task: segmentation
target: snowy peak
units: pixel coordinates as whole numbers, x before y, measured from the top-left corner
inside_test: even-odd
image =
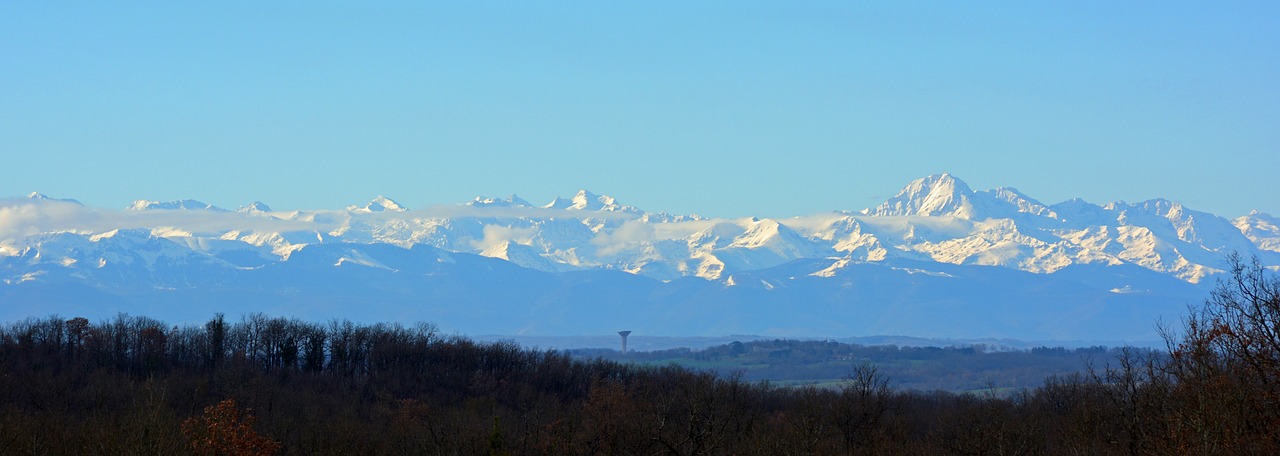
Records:
[[[259,201],[255,201],[247,206],[240,207],[236,212],[255,214],[261,213],[272,212],[272,209],[267,205]]]
[[[946,173],[926,177],[912,182],[896,195],[872,211],[868,211],[869,215],[888,216],[949,216],[972,220],[984,220],[992,218],[1029,219],[1044,219],[1059,220],[1058,214],[1051,208],[1011,187],[1000,187],[992,190],[974,191],[965,182]]]
[[[1248,215],[1236,218],[1235,222],[1237,226],[1246,226],[1258,228],[1276,229],[1280,229],[1280,219],[1272,215],[1254,210],[1249,213]],[[1241,228],[1243,232],[1246,228]]]
[[[40,193],[36,192],[32,192],[27,195],[27,198],[33,200],[38,201],[59,202],[74,203],[72,204],[84,205],[77,200],[73,199],[64,199],[52,198]]]
[[[599,210],[607,204],[614,204],[613,198],[594,194],[586,190],[580,190],[571,200],[571,204],[567,209],[580,210]]]
[[[92,242],[97,243],[107,239],[117,241],[128,240],[134,243],[144,242],[154,238],[149,229],[136,228],[130,229],[120,228],[89,236],[88,239]]]
[[[571,198],[566,199],[561,197],[556,197],[552,202],[542,207],[549,209],[558,209],[588,211],[623,212],[634,213],[640,213],[641,211],[633,206],[629,206],[620,204],[613,197],[606,195],[598,195],[584,189],[579,191]]]
[[[1114,210],[1088,202],[1078,197],[1052,205],[1048,207],[1062,220],[1069,226],[1081,228],[1089,226],[1101,226],[1114,224],[1118,215]]]
[[[658,212],[656,213],[645,213],[637,219],[640,221],[647,223],[675,223],[682,222],[706,220],[706,218],[696,214],[681,215],[671,214],[664,212]]]
[[[402,212],[407,210],[404,207],[387,197],[380,195],[362,207],[354,206],[350,206],[346,209],[350,212],[370,213],[391,211],[396,212]]]
[[[1248,215],[1234,219],[1232,224],[1243,233],[1248,239],[1256,244],[1260,249],[1280,253],[1280,219],[1265,213],[1253,211]]]
[[[1000,187],[995,189],[977,192],[977,194],[994,201],[1008,204],[1017,212],[1037,216],[1058,219],[1058,214],[1047,206],[1011,187]]]
[[[508,210],[407,211],[400,215],[365,215],[407,209],[383,195],[348,211],[275,211],[258,201],[229,216],[211,216],[212,206],[193,200],[162,202],[139,200],[130,210],[171,210],[164,214],[114,213],[119,225],[86,225],[70,215],[63,226],[48,217],[0,234],[0,259],[40,251],[45,233],[79,233],[105,241],[127,233],[144,240],[149,236],[179,244],[200,254],[251,266],[265,259],[286,261],[304,245],[376,244],[408,249],[421,245],[446,251],[500,258],[523,267],[552,272],[589,269],[610,269],[666,280],[694,276],[717,280],[786,265],[794,276],[825,275],[866,262],[909,261],[999,266],[1035,273],[1048,273],[1085,265],[1131,265],[1194,283],[1226,268],[1224,254],[1232,252],[1258,256],[1269,266],[1280,265],[1280,220],[1258,212],[1232,221],[1164,199],[1100,206],[1077,199],[1047,206],[1011,187],[977,191],[948,173],[915,180],[872,212],[819,214],[784,219],[712,218],[645,213],[610,196],[580,190],[570,198],[557,198],[540,211],[516,195],[500,198],[477,197],[466,205]],[[100,258],[48,253],[37,265],[69,259],[88,265]],[[20,203],[37,212],[54,203]],[[137,233],[107,232],[114,228],[138,228]],[[31,200],[50,199],[34,193]]]
[[[1198,244],[1213,250],[1234,250],[1241,251],[1247,247],[1239,238],[1242,233],[1238,226],[1219,216],[1186,208],[1182,204],[1164,199],[1154,199],[1128,205],[1116,202],[1108,206],[1121,212],[1119,219],[1122,223],[1150,226],[1165,224],[1175,230],[1177,238],[1187,242]]]
[[[565,209],[569,207],[572,203],[572,201],[556,196],[551,202],[546,205],[542,206],[542,208],[549,209]]]
[[[1177,219],[1182,217],[1184,210],[1182,204],[1161,198],[1156,198],[1136,203],[1114,202],[1107,205],[1108,208],[1115,210],[1131,210],[1147,214],[1154,215],[1171,219]]]
[[[226,210],[192,199],[186,199],[182,200],[165,202],[146,200],[137,200],[126,208],[129,210],[137,211],[150,210],[203,210],[224,211]]]
[[[785,227],[773,219],[758,219],[752,218],[743,234],[735,237],[731,246],[736,247],[741,247],[752,248],[795,238],[800,237],[791,230]]]
[[[906,216],[910,215],[923,216],[955,216],[963,218],[973,218],[974,210],[971,200],[974,193],[964,182],[946,173],[930,176],[912,181],[895,196],[887,200],[869,214],[877,216]]]
[[[480,252],[481,256],[505,260],[522,267],[548,272],[562,272],[573,268],[569,265],[556,262],[544,257],[534,247],[510,241],[506,241],[491,246]]]
[[[519,197],[514,193],[505,198],[495,198],[479,196],[465,205],[476,207],[534,207],[531,203]]]
[[[815,252],[823,251],[814,242],[774,219],[764,219],[762,220],[753,220],[742,235],[736,236],[729,247],[740,247],[749,249],[766,248],[796,258],[802,258],[815,256]]]

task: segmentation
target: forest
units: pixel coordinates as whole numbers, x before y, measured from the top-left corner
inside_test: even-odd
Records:
[[[1119,349],[1114,360],[1073,373],[1048,377],[1035,386],[1007,394],[985,391],[963,393],[896,388],[872,357],[849,358],[845,376],[830,385],[786,386],[688,367],[575,357],[566,352],[524,349],[510,342],[478,343],[461,336],[443,336],[432,324],[356,324],[345,320],[317,323],[250,313],[233,322],[219,313],[202,325],[174,326],[142,316],[120,315],[102,322],[60,317],[34,318],[0,326],[0,454],[186,454],[209,455],[276,454],[661,454],[684,455],[753,454],[1277,454],[1280,446],[1280,280],[1259,264],[1236,260],[1233,274],[1177,328],[1167,329],[1168,351]]]

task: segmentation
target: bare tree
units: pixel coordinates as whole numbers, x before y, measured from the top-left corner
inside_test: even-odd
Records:
[[[888,385],[889,380],[878,371],[877,367],[870,363],[861,363],[845,379],[840,389],[840,398],[836,406],[835,415],[836,425],[840,429],[846,448],[852,449],[869,447],[874,433],[888,409],[891,391]]]
[[[1166,332],[1171,358],[1166,371],[1177,380],[1173,400],[1179,406],[1168,415],[1170,434],[1185,451],[1200,453],[1274,454],[1280,451],[1280,280],[1266,269],[1256,257],[1247,262],[1237,255],[1231,255],[1231,277],[1219,282],[1213,293],[1200,309],[1192,309],[1185,321],[1180,339]]]

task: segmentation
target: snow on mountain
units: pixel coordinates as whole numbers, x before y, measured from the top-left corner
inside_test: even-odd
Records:
[[[896,195],[868,213],[874,216],[954,216],[968,219],[976,215],[971,198],[974,193],[965,183],[946,173],[921,178],[911,182]]]
[[[491,271],[516,274],[555,297],[567,287],[607,294],[615,292],[603,287],[625,283],[669,298],[677,290],[729,290],[734,299],[771,301],[753,293],[818,300],[831,308],[867,301],[851,298],[848,290],[867,289],[892,302],[903,302],[884,286],[929,283],[975,294],[967,298],[979,303],[988,290],[951,284],[959,277],[982,277],[995,295],[1024,296],[1032,290],[1008,291],[1023,285],[999,282],[1006,279],[1064,288],[1072,298],[1145,303],[1176,282],[1180,293],[1199,293],[1228,267],[1227,255],[1257,256],[1266,266],[1280,266],[1280,219],[1257,212],[1231,220],[1162,199],[1097,205],[1077,199],[1046,205],[1010,187],[975,191],[955,176],[941,174],[915,180],[875,209],[860,213],[836,212],[783,219],[753,218],[711,219],[646,212],[585,190],[539,208],[514,195],[503,198],[478,197],[461,208],[407,209],[384,196],[344,210],[274,212],[258,201],[231,213],[194,200],[163,202],[140,200],[124,211],[110,212],[68,205],[38,194],[4,203],[0,228],[0,302],[16,293],[32,293],[32,304],[41,294],[31,290],[65,290],[72,285],[118,297],[123,289],[196,290],[217,286],[271,290],[271,296],[310,296],[303,285],[321,279],[381,296],[416,287],[412,283],[452,284],[430,295],[445,300],[464,299],[444,292],[507,286]],[[300,284],[279,289],[275,282]],[[547,306],[546,298],[526,297]],[[527,299],[503,293],[504,299]]]
[[[226,210],[192,199],[181,200],[164,202],[148,200],[137,200],[127,207],[128,210],[138,211],[149,210],[203,210],[224,211]]]
[[[1236,250],[1248,247],[1249,242],[1242,242],[1241,231],[1228,220],[1212,214],[1191,210],[1178,203],[1162,199],[1155,199],[1129,205],[1113,203],[1109,209],[1123,211],[1118,219],[1124,223],[1150,227],[1171,228],[1173,233],[1166,233],[1186,243],[1197,244],[1208,250],[1214,251],[1227,250]]]
[[[966,229],[937,231],[938,222],[908,221],[902,229],[889,229],[897,251],[924,254],[934,261],[957,264],[995,265],[1041,273],[1050,273],[1074,264],[1135,264],[1194,283],[1223,270],[1228,252],[1257,254],[1262,244],[1241,234],[1243,229],[1221,217],[1188,209],[1177,203],[1157,199],[1134,204],[1119,202],[1099,206],[1077,199],[1047,206],[1011,188],[973,192],[964,182],[948,174],[940,174],[913,181],[893,198],[865,214],[881,219],[924,216],[934,220],[951,219],[974,221]]]
[[[118,287],[133,283],[162,288],[188,284],[191,278],[177,269],[197,267],[210,272],[211,276],[221,275],[223,271],[233,270],[237,267],[234,263],[207,252],[197,250],[152,234],[148,229],[117,229],[97,234],[53,233],[34,237],[26,248],[0,262],[0,279],[9,284],[21,282],[22,277],[32,275],[41,276],[41,281],[77,280],[90,282],[106,288]]]
[[[846,259],[857,261],[883,261],[890,253],[880,241],[876,234],[870,230],[853,215],[834,213],[828,217],[817,216],[805,218],[798,218],[786,221],[799,233],[820,244],[830,245],[836,255],[843,254]]]
[[[193,249],[224,255],[229,251],[240,252],[235,254],[244,257],[257,257],[266,260],[288,260],[292,253],[310,244],[320,244],[336,240],[317,231],[247,231],[233,230],[224,233],[216,239],[208,238],[192,238],[184,239],[169,237],[170,240],[191,245]]]
[[[197,252],[236,256],[240,265],[254,259],[285,260],[304,245],[332,243],[384,243],[406,248],[421,245],[503,259],[537,270],[555,272],[595,268],[623,271],[664,280],[690,276],[723,281],[731,274],[769,268],[804,259],[831,259],[809,273],[825,275],[850,263],[904,260],[1001,267],[1050,274],[1073,265],[1133,264],[1195,284],[1224,269],[1228,252],[1261,256],[1268,264],[1280,262],[1280,237],[1274,217],[1257,213],[1231,221],[1165,200],[1095,205],[1076,199],[1048,206],[1010,187],[975,191],[958,178],[944,173],[915,180],[875,209],[860,214],[836,213],[786,219],[711,219],[643,212],[612,197],[581,190],[573,198],[558,198],[541,209],[565,210],[571,214],[553,218],[514,194],[503,199],[479,197],[466,204],[476,211],[460,216],[409,210],[382,195],[362,207],[352,206],[345,211],[301,211],[269,214],[272,218],[311,225],[285,230],[257,229],[207,230],[183,228],[180,224],[149,227],[149,235],[178,242]],[[217,209],[192,199],[165,203],[140,200],[130,210],[180,209]],[[271,208],[257,201],[239,211],[251,215],[268,214]],[[0,252],[18,252],[24,242],[0,239]],[[371,217],[380,213],[400,214],[393,217]]]
[[[1116,226],[1116,230],[1088,229],[1084,230],[1106,236],[1102,241],[1081,239],[1093,245],[1115,242],[1124,248],[1116,253],[1119,259],[1141,265],[1150,269],[1171,274],[1191,282],[1199,282],[1209,275],[1224,271],[1227,266],[1226,255],[1233,252],[1256,255],[1261,253],[1258,246],[1229,221],[1215,215],[1188,209],[1177,203],[1162,199],[1155,199],[1132,204],[1120,202],[1110,203],[1102,208],[1116,217],[1109,226]]]
[[[407,210],[404,207],[387,197],[379,195],[364,206],[348,206],[347,210],[351,212],[362,213],[373,213],[390,211],[391,212],[402,212]]]
[[[71,203],[78,205],[83,205],[78,200],[72,199],[64,199],[52,198],[43,194],[36,192],[32,192],[27,195],[27,198],[31,200],[42,201],[49,201]]]
[[[574,269],[571,265],[548,258],[531,246],[508,241],[504,241],[493,245],[480,252],[481,256],[505,260],[522,267],[548,272],[562,272]]]
[[[801,235],[794,230],[772,219],[759,220],[752,218],[743,223],[745,229],[724,246],[712,249],[710,253],[730,271],[746,271],[770,268],[801,258],[821,258],[833,255],[835,252],[833,248]]]
[[[1014,188],[1004,187],[990,190],[974,191],[964,182],[946,172],[916,180],[910,183],[897,194],[873,210],[868,210],[866,214],[876,216],[951,216],[964,219],[979,220],[994,218],[1006,218],[1026,220],[1046,219],[1056,221],[1058,217],[1056,212],[1049,207],[1023,194]]]
[[[642,213],[639,209],[633,206],[623,205],[617,202],[613,197],[606,195],[598,195],[586,190],[579,190],[573,197],[569,198],[556,197],[553,201],[542,207],[549,209],[560,209],[582,211]]]
[[[580,190],[571,200],[571,204],[565,209],[578,210],[601,210],[607,205],[615,205],[613,198],[605,196],[596,195],[585,190]]]
[[[466,203],[466,205],[476,207],[516,207],[525,208],[534,207],[532,204],[514,194],[502,199],[478,196],[472,201]]]
[[[1233,221],[1233,225],[1239,229],[1247,238],[1261,249],[1267,251],[1280,253],[1280,219],[1265,213],[1253,211],[1249,214],[1238,218]]]
[[[1023,194],[1013,187],[1001,187],[995,189],[975,192],[981,200],[990,201],[987,205],[993,212],[990,216],[1003,216],[1007,218],[1013,218],[1018,214],[1025,214],[1037,217],[1043,217],[1057,220],[1059,215],[1047,206]],[[995,211],[1003,210],[1002,214]]]
[[[696,214],[682,215],[670,214],[666,212],[647,212],[640,216],[639,221],[647,223],[669,223],[684,222],[706,220],[706,218]]]
[[[564,198],[557,196],[552,201],[545,205],[540,207],[547,209],[566,209],[574,203],[569,199]]]
[[[1079,198],[1075,198],[1049,206],[1060,218],[1065,226],[1077,229],[1082,229],[1092,226],[1114,225],[1119,214],[1115,211],[1102,206],[1090,203]]]
[[[255,201],[247,206],[240,207],[237,211],[238,212],[253,214],[263,214],[272,212],[272,209],[267,205],[259,201]]]

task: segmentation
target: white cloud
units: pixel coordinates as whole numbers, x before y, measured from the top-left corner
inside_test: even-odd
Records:
[[[91,208],[70,202],[46,200],[11,200],[0,200],[0,241],[17,242],[26,237],[51,232],[101,233],[115,229],[154,228],[164,228],[203,234],[216,234],[233,230],[282,232],[305,231],[323,229],[331,223],[297,220],[286,220],[234,212],[195,210],[151,210],[145,211],[103,210]]]
[[[520,228],[497,225],[486,225],[483,229],[483,238],[480,240],[474,240],[471,242],[472,246],[479,250],[484,250],[499,244],[510,241],[523,244],[529,243],[531,238],[536,232],[535,228],[529,227]]]

